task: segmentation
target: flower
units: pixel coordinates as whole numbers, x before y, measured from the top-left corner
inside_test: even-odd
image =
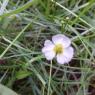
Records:
[[[42,53],[43,53],[47,60],[53,60],[53,58],[56,58],[58,63],[60,64],[64,64],[70,62],[73,57],[74,54],[74,50],[72,46],[71,47],[71,42],[70,38],[69,38],[66,36],[62,34],[58,34],[52,37],[52,41],[48,40],[45,41],[44,46],[42,49]]]

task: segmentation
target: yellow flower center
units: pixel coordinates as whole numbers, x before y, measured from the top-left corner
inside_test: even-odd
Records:
[[[61,44],[57,44],[56,46],[55,44],[54,51],[56,54],[61,54],[63,51],[63,46]]]

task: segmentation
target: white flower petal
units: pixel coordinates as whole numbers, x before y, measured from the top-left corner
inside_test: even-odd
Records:
[[[52,38],[53,43],[55,44],[62,43],[64,35],[60,34],[56,34],[58,35],[54,35]]]
[[[66,36],[62,34],[58,34],[52,37],[52,39],[53,43],[56,44],[62,44],[64,47],[65,48],[69,46],[70,46],[71,42],[71,40]]]
[[[46,45],[42,48],[42,52],[45,56],[47,60],[51,60],[55,57],[55,53],[53,49],[54,49],[54,45],[50,40],[46,40],[44,45]]]
[[[53,45],[49,45],[42,48],[42,53],[48,52],[49,51],[53,51],[54,45],[52,44]]]
[[[73,58],[74,52],[74,51],[73,47],[69,47],[65,49],[64,50],[63,54],[68,60],[69,61]]]
[[[52,41],[48,40],[46,40],[44,44],[44,46],[48,46],[53,44]]]
[[[47,60],[52,60],[55,56],[56,55],[54,51],[47,51],[49,52],[45,52],[44,54]]]
[[[67,47],[69,48],[66,48],[62,54],[58,54],[57,57],[57,62],[60,64],[64,64],[70,62],[73,57],[74,53],[74,49],[71,47]]]
[[[57,61],[59,64],[63,64],[68,63],[67,58],[62,54],[58,54],[57,57]]]

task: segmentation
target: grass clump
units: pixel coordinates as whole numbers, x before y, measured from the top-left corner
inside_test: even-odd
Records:
[[[49,88],[49,95],[94,95],[95,91],[95,78],[94,80],[95,74],[95,65],[94,67],[95,61],[95,9],[94,11],[95,0],[1,0],[0,3],[0,82],[11,89],[18,93],[22,95],[47,95],[48,90]],[[72,42],[72,46],[73,46],[75,50],[74,57],[70,63],[69,64],[59,65],[54,59],[52,63],[52,67],[50,70],[50,61],[47,61],[42,54],[41,50],[46,39],[51,39],[51,37],[56,34],[63,34],[71,38]],[[50,85],[48,85],[48,81],[50,77],[50,71],[52,68],[51,76],[51,80]]]

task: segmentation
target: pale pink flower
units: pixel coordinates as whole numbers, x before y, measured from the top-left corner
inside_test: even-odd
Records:
[[[52,41],[48,40],[45,41],[44,46],[42,49],[42,53],[43,53],[47,60],[53,60],[53,58],[56,58],[58,63],[60,64],[64,64],[70,62],[73,57],[74,54],[74,50],[72,46],[71,47],[71,42],[70,38],[69,38],[66,36],[62,34],[58,34],[52,37]]]

